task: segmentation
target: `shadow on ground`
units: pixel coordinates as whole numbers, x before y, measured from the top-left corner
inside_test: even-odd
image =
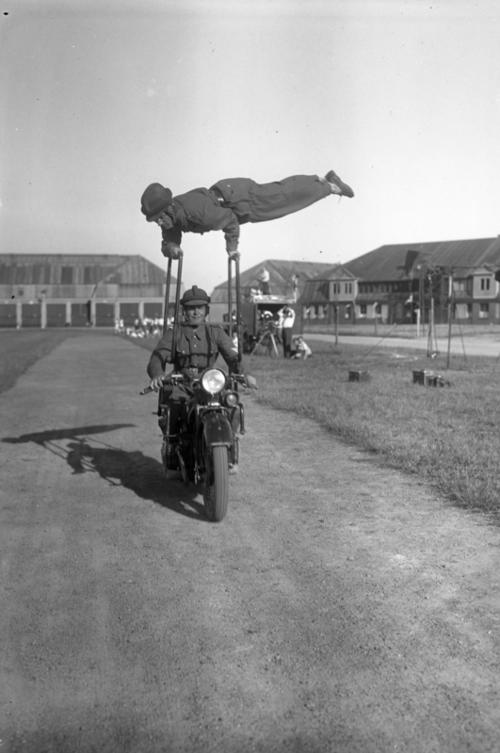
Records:
[[[139,451],[127,451],[99,441],[95,435],[133,426],[133,424],[108,424],[49,430],[41,432],[23,434],[17,437],[3,437],[2,442],[13,444],[20,444],[34,442],[66,461],[73,474],[97,473],[105,482],[112,486],[121,486],[130,490],[143,499],[148,500],[185,516],[206,521],[203,504],[197,499],[199,495],[194,485],[186,485],[180,480],[167,480],[161,463]]]

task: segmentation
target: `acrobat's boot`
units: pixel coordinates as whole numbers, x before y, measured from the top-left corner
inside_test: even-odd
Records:
[[[330,184],[331,189],[334,194],[351,198],[354,197],[354,192],[352,188],[347,184],[341,180],[339,176],[331,169],[325,176],[325,180]]]

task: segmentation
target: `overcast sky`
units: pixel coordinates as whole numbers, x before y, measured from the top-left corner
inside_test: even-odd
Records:
[[[88,0],[13,0],[2,5],[0,48],[0,237],[2,253],[137,253],[164,267],[158,226],[146,223],[140,212],[140,195],[150,182],[162,182],[175,194],[228,177],[246,176],[263,183],[298,173],[324,173],[333,167],[356,191],[355,199],[328,198],[294,215],[267,223],[241,227],[242,270],[269,258],[346,262],[383,244],[498,236],[500,232],[500,10],[495,2],[467,0],[265,0]],[[185,282],[211,288],[225,279],[228,264],[222,232],[184,236]]]

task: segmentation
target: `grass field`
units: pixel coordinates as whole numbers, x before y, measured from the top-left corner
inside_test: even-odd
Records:
[[[454,503],[469,509],[500,514],[500,475],[496,472],[500,453],[500,395],[498,361],[491,358],[469,359],[452,370],[444,370],[444,359],[429,361],[422,352],[406,350],[402,353],[386,347],[372,350],[365,348],[341,345],[338,349],[331,345],[315,343],[314,357],[307,362],[254,358],[247,359],[247,367],[259,380],[259,400],[275,407],[308,416],[340,438],[374,453],[387,465],[422,477]],[[440,372],[450,386],[428,387],[413,383],[413,371],[425,368]],[[349,370],[367,370],[370,381],[351,383],[348,379]]]
[[[6,330],[0,332],[0,344],[2,356],[0,360],[0,392],[3,392],[13,386],[19,376],[23,373],[39,359],[49,353],[69,336],[74,336],[79,331],[63,330],[49,330],[28,329],[24,330]]]
[[[467,362],[455,361],[449,371],[444,371],[444,360],[429,361],[422,352],[406,350],[402,353],[391,349],[314,343],[314,356],[306,362],[244,356],[244,368],[258,379],[257,400],[276,408],[307,416],[339,438],[374,453],[381,463],[419,476],[432,484],[438,491],[455,504],[471,510],[487,512],[500,519],[500,475],[496,471],[500,452],[500,367],[496,358],[468,358]],[[0,391],[13,386],[18,376],[67,337],[79,335],[70,331],[28,331],[0,333],[3,357],[0,372]],[[429,367],[443,374],[450,384],[443,387],[425,387],[413,383],[412,371]],[[369,381],[349,382],[347,372],[360,369],[368,371]],[[138,345],[149,350],[155,345],[153,340],[130,340],[131,347]]]

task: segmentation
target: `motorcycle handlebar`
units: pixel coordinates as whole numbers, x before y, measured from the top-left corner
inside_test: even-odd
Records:
[[[184,381],[184,375],[176,373],[173,373],[169,375],[162,378],[162,382],[165,386],[169,384],[174,385]],[[242,384],[242,385],[246,385],[246,378],[244,374],[234,373],[230,373],[229,377]],[[150,393],[155,391],[150,385],[146,385],[139,393],[142,397],[143,396]]]
[[[162,377],[162,384],[165,385],[171,384],[172,385],[182,382],[184,380],[184,376],[182,374],[178,374],[172,373],[173,374],[166,375]],[[155,391],[154,388],[149,385],[147,385],[139,392],[140,396],[145,395]]]

